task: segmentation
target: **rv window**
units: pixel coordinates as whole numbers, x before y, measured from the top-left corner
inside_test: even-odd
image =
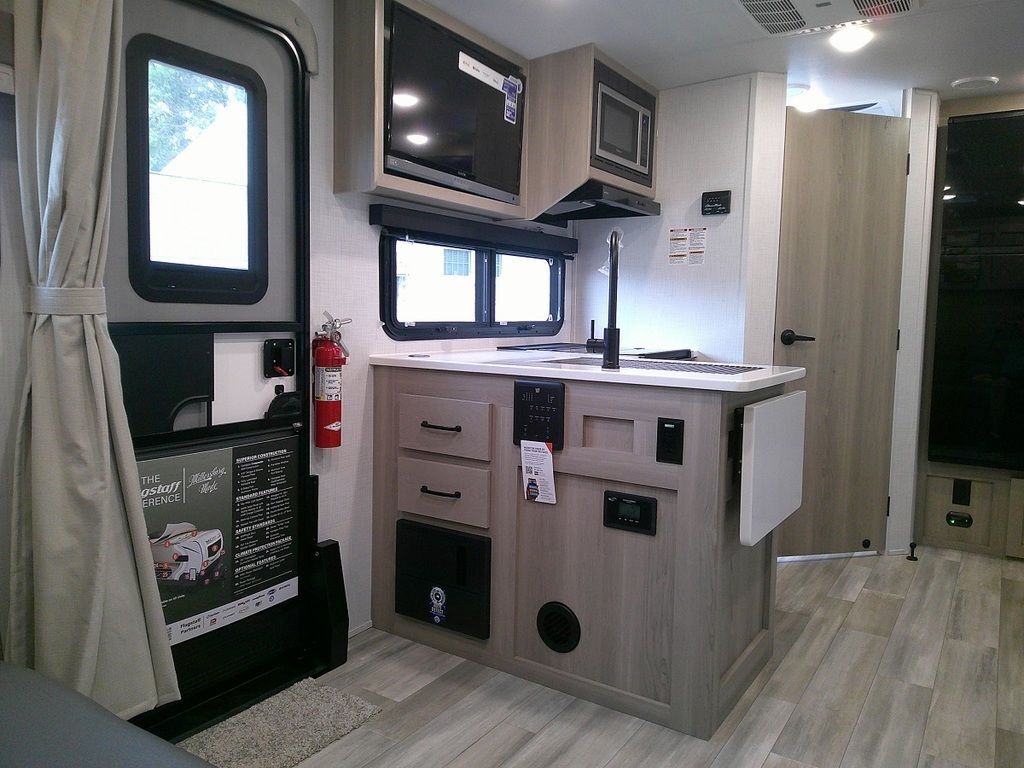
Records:
[[[550,291],[556,287],[552,285],[552,274],[555,270],[553,260],[497,253],[495,263],[495,308],[494,317],[497,322],[549,321],[551,313]]]
[[[139,35],[128,44],[126,66],[127,104],[130,277],[136,292],[150,301],[253,304],[261,299],[267,288],[266,133],[266,95],[262,80],[252,69],[151,35]]]
[[[402,324],[429,322],[474,322],[476,318],[476,293],[477,251],[416,242],[397,240],[395,244],[395,264],[396,320]]]
[[[399,235],[383,233],[381,237],[381,316],[387,334],[397,340],[538,335],[556,335],[561,328],[565,277],[564,260],[539,254],[509,253],[502,248],[473,246],[445,242],[440,237]]]

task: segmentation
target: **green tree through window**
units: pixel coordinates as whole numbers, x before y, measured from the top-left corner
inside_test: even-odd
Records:
[[[149,86],[149,152],[151,172],[159,172],[194,140],[201,132],[212,124],[221,108],[227,104],[237,86],[217,79],[151,59],[148,66]]]

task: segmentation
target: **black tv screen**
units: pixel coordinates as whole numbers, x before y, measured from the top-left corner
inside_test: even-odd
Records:
[[[389,3],[385,57],[385,170],[512,202],[519,196],[526,78],[519,67],[397,3]]]
[[[946,162],[942,193],[942,220],[929,435],[929,460],[1010,469],[1024,469],[1024,111],[950,119],[947,135]]]

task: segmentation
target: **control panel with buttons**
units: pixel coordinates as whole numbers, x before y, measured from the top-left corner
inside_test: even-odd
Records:
[[[706,216],[709,215],[723,215],[731,212],[731,190],[729,190],[703,192],[701,198],[701,214]]]
[[[514,420],[513,441],[518,446],[522,439],[551,443],[553,450],[562,450],[564,441],[565,384],[561,382],[539,381],[514,381]]]

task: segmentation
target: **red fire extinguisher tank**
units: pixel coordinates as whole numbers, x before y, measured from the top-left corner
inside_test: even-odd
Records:
[[[342,371],[347,359],[340,344],[329,337],[317,335],[312,342],[312,354],[314,365],[314,445],[319,448],[331,448],[340,447],[342,443]]]

